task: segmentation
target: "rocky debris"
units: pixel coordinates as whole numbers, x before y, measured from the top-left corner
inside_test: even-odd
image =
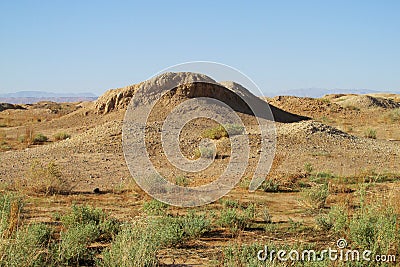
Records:
[[[336,128],[319,122],[313,121],[303,121],[301,122],[295,123],[288,125],[280,125],[278,133],[285,135],[292,135],[301,133],[302,135],[309,136],[319,133],[328,136],[332,137],[336,137],[350,139],[356,139],[357,137],[344,132]]]
[[[394,101],[394,100],[387,98],[375,97],[367,95],[349,95],[351,96],[346,96],[339,98],[336,99],[336,102],[342,106],[347,107],[351,106],[359,108],[380,108],[389,109],[400,108],[400,103]]]
[[[16,104],[4,103],[0,103],[0,112],[4,110],[11,109],[25,109],[24,107]]]

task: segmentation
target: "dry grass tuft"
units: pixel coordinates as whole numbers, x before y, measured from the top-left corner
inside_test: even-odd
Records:
[[[73,187],[70,184],[64,177],[59,167],[53,162],[49,162],[48,164],[44,164],[38,160],[34,160],[31,164],[30,168],[26,175],[21,184],[17,185],[17,189],[24,189],[30,193],[42,194],[46,195],[55,194],[67,194],[71,193]]]

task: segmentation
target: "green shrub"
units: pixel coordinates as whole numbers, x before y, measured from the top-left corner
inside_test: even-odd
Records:
[[[114,241],[109,248],[103,251],[101,255],[101,259],[97,261],[98,265],[103,266],[158,266],[158,262],[157,255],[159,250],[164,247],[174,246],[190,239],[197,238],[209,230],[210,222],[205,215],[198,215],[194,212],[190,212],[186,215],[177,217],[167,217],[153,218],[149,221],[140,221],[136,222],[132,225],[127,225],[119,232]]]
[[[260,189],[263,190],[265,192],[278,192],[279,190],[279,184],[277,180],[271,179],[267,179],[261,184]]]
[[[306,190],[302,192],[302,198],[300,202],[309,209],[312,210],[320,209],[324,207],[326,203],[326,200],[329,194],[328,185],[326,184],[321,184],[323,185],[318,185]]]
[[[307,162],[309,163],[305,163],[304,166],[304,168],[307,175],[308,173],[308,175],[312,173],[313,169],[313,165],[312,167],[311,163]]]
[[[17,142],[24,143],[28,140],[27,139],[26,135],[19,135],[17,139],[19,141]]]
[[[147,267],[158,266],[157,254],[160,247],[160,243],[155,234],[155,230],[150,228],[151,226],[141,223],[137,223],[135,224],[124,227],[119,233],[109,248],[105,250],[101,253],[102,258],[97,260],[97,264],[100,266],[115,267],[132,267],[130,266]]]
[[[11,146],[6,143],[8,142],[2,142],[2,144],[0,144],[0,150],[5,151],[11,150],[12,148]]]
[[[165,213],[168,208],[168,204],[161,202],[155,199],[153,199],[149,201],[144,203],[143,205],[143,209],[146,214],[149,215],[157,216],[166,214]]]
[[[357,212],[354,215],[351,219],[348,226],[350,237],[355,246],[364,249],[369,249],[376,253],[389,253],[394,248],[400,248],[400,233],[398,230],[399,225],[398,220],[398,216],[390,206],[380,209],[375,206],[364,206]]]
[[[177,217],[160,217],[162,218],[155,219],[150,222],[151,230],[155,232],[154,234],[160,245],[160,246],[167,247],[174,246],[181,243],[185,240],[185,235],[182,223],[181,218]]]
[[[211,221],[203,214],[199,215],[197,214],[193,211],[189,211],[188,214],[183,217],[181,223],[183,227],[184,237],[190,239],[197,238],[201,236],[205,233],[209,231],[211,227]]]
[[[329,179],[337,178],[336,177],[336,176],[329,172],[318,172],[313,174],[309,176],[310,181],[321,184],[323,184],[327,183]]]
[[[202,137],[217,140],[215,139],[220,139],[224,137],[226,137],[243,134],[244,130],[244,127],[240,125],[236,124],[227,124],[223,125],[219,125],[213,128],[206,130],[202,133]]]
[[[226,124],[224,125],[229,136],[238,135],[244,134],[243,133],[245,128],[244,127],[244,126],[237,124]]]
[[[180,186],[186,187],[190,184],[190,180],[184,176],[177,176],[175,179],[175,183]]]
[[[56,141],[64,140],[70,138],[71,136],[71,135],[65,132],[60,132],[58,133],[57,133],[53,136]]]
[[[316,222],[320,229],[328,231],[330,230],[337,234],[344,233],[349,221],[349,215],[348,211],[345,206],[340,205],[336,205],[332,207],[331,207],[328,213],[326,214],[321,214],[316,217]]]
[[[76,205],[72,205],[71,209],[68,213],[61,217],[61,221],[63,225],[67,228],[71,228],[78,225],[83,224],[93,224],[98,225],[105,220],[106,216],[106,215],[101,209],[92,207],[90,206]]]
[[[209,147],[201,146],[200,146],[198,150],[198,154],[197,152],[196,157],[210,158],[214,158],[215,154],[214,156],[214,149]]]
[[[383,204],[376,200],[373,203],[373,205],[365,203],[365,193],[362,187],[360,194],[360,208],[356,209],[352,215],[344,206],[338,205],[332,207],[328,214],[321,215],[317,217],[317,223],[319,227],[325,230],[331,230],[338,237],[345,237],[352,248],[357,248],[361,250],[370,250],[375,254],[396,254],[396,251],[400,252],[400,247],[399,214],[395,213],[394,208],[390,205]]]
[[[91,224],[96,226],[99,233],[99,237],[104,240],[110,240],[119,232],[121,223],[117,219],[113,218],[109,218],[108,216],[102,209],[89,206],[73,205],[70,211],[60,218],[63,225],[67,229],[76,227],[80,225],[84,225]]]
[[[233,199],[229,199],[221,198],[219,201],[225,209],[226,208],[239,208],[240,206],[239,202],[238,201]]]
[[[253,267],[262,266],[269,266],[264,262],[258,260],[257,256],[257,252],[264,249],[264,244],[260,244],[254,243],[256,244],[242,244],[244,245],[233,244],[229,245],[222,250],[222,255],[218,259],[219,266],[227,266],[231,267],[242,266],[249,266]]]
[[[41,133],[39,133],[34,136],[32,142],[33,140],[33,144],[41,144],[48,141],[48,137],[47,137]]]
[[[55,257],[59,263],[64,264],[74,265],[78,265],[82,261],[89,263],[93,261],[94,252],[88,250],[88,246],[97,239],[100,235],[99,229],[96,225],[92,223],[86,224],[79,224],[67,229],[66,231],[60,233],[60,243],[58,247],[55,252]]]
[[[152,228],[157,229],[157,238],[162,246],[173,246],[181,243],[187,240],[199,237],[210,230],[211,222],[204,214],[200,215],[197,214],[193,211],[189,211],[185,216],[173,217],[162,217],[151,221],[150,224]]]
[[[13,238],[5,240],[0,240],[0,257],[1,259],[0,266],[46,266],[49,261],[50,257],[47,251],[48,251],[49,242],[51,235],[51,230],[46,224],[32,224],[17,231]]]
[[[377,131],[374,129],[369,129],[371,128],[367,129],[364,133],[364,137],[374,139],[378,138],[377,137]]]
[[[118,219],[114,218],[108,218],[104,220],[98,225],[101,234],[101,238],[104,240],[110,240],[114,238],[117,235],[121,228],[121,223]]]
[[[216,223],[221,227],[228,228],[232,234],[236,234],[240,231],[243,230],[250,225],[251,222],[254,218],[255,213],[255,209],[254,205],[250,205],[246,208],[240,208],[242,209],[233,208],[225,208],[221,210],[219,218]]]

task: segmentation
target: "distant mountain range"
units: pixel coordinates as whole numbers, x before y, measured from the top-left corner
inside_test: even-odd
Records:
[[[29,104],[36,103],[42,101],[65,102],[69,102],[92,101],[96,100],[98,96],[92,93],[56,93],[41,91],[18,91],[20,92],[6,93],[0,94],[0,103],[23,104]],[[383,93],[383,92],[400,94],[400,91],[368,90],[370,89],[338,89],[316,88],[302,88],[300,89],[295,89],[280,91],[272,92],[265,95],[271,97],[279,95],[286,95],[302,97],[307,97],[318,98],[322,97],[327,94],[360,94]]]
[[[6,103],[19,104],[30,104],[35,103],[41,101],[68,102],[93,101],[99,97],[92,93],[77,93],[79,94],[71,93],[56,93],[40,91],[19,91],[19,92],[0,94],[0,102]]]
[[[393,93],[400,94],[400,92],[387,91],[381,90],[357,89],[337,89],[317,88],[304,88],[300,89],[294,89],[276,92],[275,95],[286,95],[302,97],[307,97],[318,98],[322,97],[327,94],[364,94],[381,93],[385,92],[386,93]]]

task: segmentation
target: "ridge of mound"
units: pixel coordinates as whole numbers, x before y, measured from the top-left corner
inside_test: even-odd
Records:
[[[304,134],[308,136],[319,133],[327,135],[331,137],[336,137],[350,139],[354,139],[358,138],[336,128],[316,121],[311,120],[309,121],[303,121],[296,123],[291,124],[285,127],[280,127],[279,133],[286,135],[300,134]]]
[[[21,106],[16,104],[4,103],[0,103],[0,111],[1,111],[9,109],[25,109],[25,108]]]
[[[108,113],[114,110],[118,110],[125,109],[130,102],[134,94],[141,88],[146,95],[143,95],[142,99],[145,101],[150,99],[156,97],[157,92],[154,92],[153,88],[167,88],[172,86],[177,83],[192,83],[196,82],[201,81],[212,83],[216,83],[215,81],[208,77],[204,75],[195,73],[184,72],[176,73],[177,74],[168,72],[160,75],[149,80],[136,84],[116,89],[109,89],[106,93],[99,97],[95,103],[95,109],[97,113]]]
[[[253,113],[247,104],[251,103],[253,108],[266,110],[269,106],[262,100],[238,83],[232,82],[223,82],[219,83],[207,76],[202,74],[187,72],[183,72],[175,73],[167,72],[144,82],[122,88],[109,90],[96,101],[95,106],[96,112],[104,114],[116,110],[126,109],[134,95],[139,97],[135,98],[141,101],[133,104],[135,105],[146,104],[151,102],[156,99],[161,99],[161,95],[167,89],[174,89],[164,95],[162,100],[165,106],[175,102],[179,102],[178,99],[200,97],[208,97],[217,99],[227,104],[237,111],[249,114]],[[308,119],[310,118],[290,113],[270,105],[269,107],[274,118],[266,118],[273,119],[278,122],[294,122]],[[175,88],[177,84],[181,85]]]
[[[274,106],[282,109],[288,112],[305,116],[312,118],[316,118],[320,116],[329,116],[332,114],[345,113],[352,112],[335,103],[328,99],[319,99],[306,97],[288,96],[276,96],[272,98],[265,98],[269,103]]]
[[[360,108],[380,108],[389,109],[400,108],[400,104],[389,98],[375,97],[368,95],[351,95],[351,96],[339,98],[337,99],[337,103],[343,106],[354,106]]]

